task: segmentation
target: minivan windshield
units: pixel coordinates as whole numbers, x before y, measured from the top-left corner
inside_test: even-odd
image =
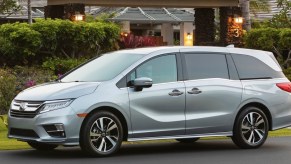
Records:
[[[59,80],[62,82],[99,82],[111,80],[127,68],[140,59],[145,55],[143,54],[136,54],[120,52],[115,52],[111,53],[105,54],[100,57],[89,62],[73,71],[62,78]]]

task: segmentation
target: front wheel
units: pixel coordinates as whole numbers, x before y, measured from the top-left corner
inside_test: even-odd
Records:
[[[37,150],[46,151],[54,150],[54,149],[58,147],[58,145],[50,144],[41,143],[35,142],[28,142],[28,146],[29,145],[33,148]]]
[[[232,139],[235,144],[239,147],[241,148],[248,149],[258,148],[264,144],[268,136],[268,132],[269,128],[268,120],[264,112],[260,109],[256,107],[248,107],[240,113],[236,121],[234,126]]]
[[[105,111],[101,111],[103,112],[98,112],[90,116],[85,122],[80,135],[80,145],[83,151],[87,152],[89,155],[98,156],[108,156],[113,154],[117,152],[119,149],[123,140],[123,130],[122,125],[118,118],[113,113]]]

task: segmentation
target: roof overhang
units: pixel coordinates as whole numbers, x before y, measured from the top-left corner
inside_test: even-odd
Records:
[[[238,6],[239,0],[48,0],[48,5],[59,5],[77,3],[88,5],[101,6],[109,6],[120,7],[118,6],[127,7],[164,7],[185,8],[204,8],[209,7]]]

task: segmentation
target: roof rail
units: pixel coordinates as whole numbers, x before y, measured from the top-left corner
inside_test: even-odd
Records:
[[[228,48],[235,48],[235,45],[233,44],[226,46]]]

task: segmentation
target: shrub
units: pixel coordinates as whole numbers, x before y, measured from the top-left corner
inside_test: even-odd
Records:
[[[273,50],[273,46],[278,46],[276,45],[279,40],[279,30],[272,28],[265,28],[263,29],[254,29],[247,33],[246,38],[246,45],[248,48],[261,49],[271,51]]]
[[[122,48],[120,49],[134,48],[145,47],[149,47],[156,46],[155,41],[152,37],[145,37],[139,36],[135,36],[131,34],[130,35],[124,36],[123,35],[120,41],[119,46]]]
[[[41,52],[45,52],[52,55],[56,52],[57,46],[57,37],[60,23],[57,23],[57,21],[53,21],[50,19],[44,20],[46,19],[36,19],[36,22],[32,24],[31,28],[34,30],[39,32],[41,36],[42,43],[41,48]]]
[[[10,106],[11,102],[13,99],[15,95],[16,81],[16,77],[10,72],[6,71],[2,69],[0,69],[0,115],[5,114],[7,114],[8,111]]]
[[[6,65],[10,66],[21,65],[30,65],[43,63],[46,58],[53,56],[61,58],[90,58],[99,54],[100,51],[105,52],[113,50],[116,40],[119,39],[120,28],[117,24],[106,22],[72,22],[68,20],[62,20],[58,19],[54,20],[48,19],[47,20],[41,19],[36,19],[36,22],[31,25],[24,23],[5,24],[0,26],[0,65]]]
[[[42,66],[43,68],[51,71],[55,73],[53,74],[60,76],[71,70],[81,64],[87,61],[87,59],[66,59],[54,58],[50,58],[42,64]]]
[[[271,51],[276,54],[277,58],[278,57],[282,67],[289,67],[289,64],[291,60],[291,29],[289,28],[278,29],[272,28],[261,28],[259,29],[254,29],[247,33],[245,40],[246,42],[246,47],[256,49],[263,49],[261,50]]]
[[[17,66],[12,69],[10,68],[0,69],[0,115],[2,114],[6,114],[10,104],[13,99],[17,94],[25,89],[26,89],[35,85],[40,84],[51,81],[57,79],[57,76],[53,75],[52,71],[48,70],[44,70],[40,68],[34,67],[25,67]]]
[[[0,47],[1,57],[4,63],[9,65],[16,64],[26,64],[29,62],[28,57],[36,55],[41,45],[40,33],[31,29],[29,25],[25,23],[15,23],[13,24],[5,24],[0,26],[0,38],[1,42]]]
[[[284,73],[289,80],[291,80],[291,67],[290,67],[286,69],[285,68]]]
[[[31,87],[35,85],[44,83],[52,81],[58,78],[54,75],[52,71],[48,70],[45,70],[41,68],[35,67],[27,67],[17,66],[10,70],[13,70],[13,74],[15,75],[17,80],[16,85],[16,94],[17,94],[27,88]]]

